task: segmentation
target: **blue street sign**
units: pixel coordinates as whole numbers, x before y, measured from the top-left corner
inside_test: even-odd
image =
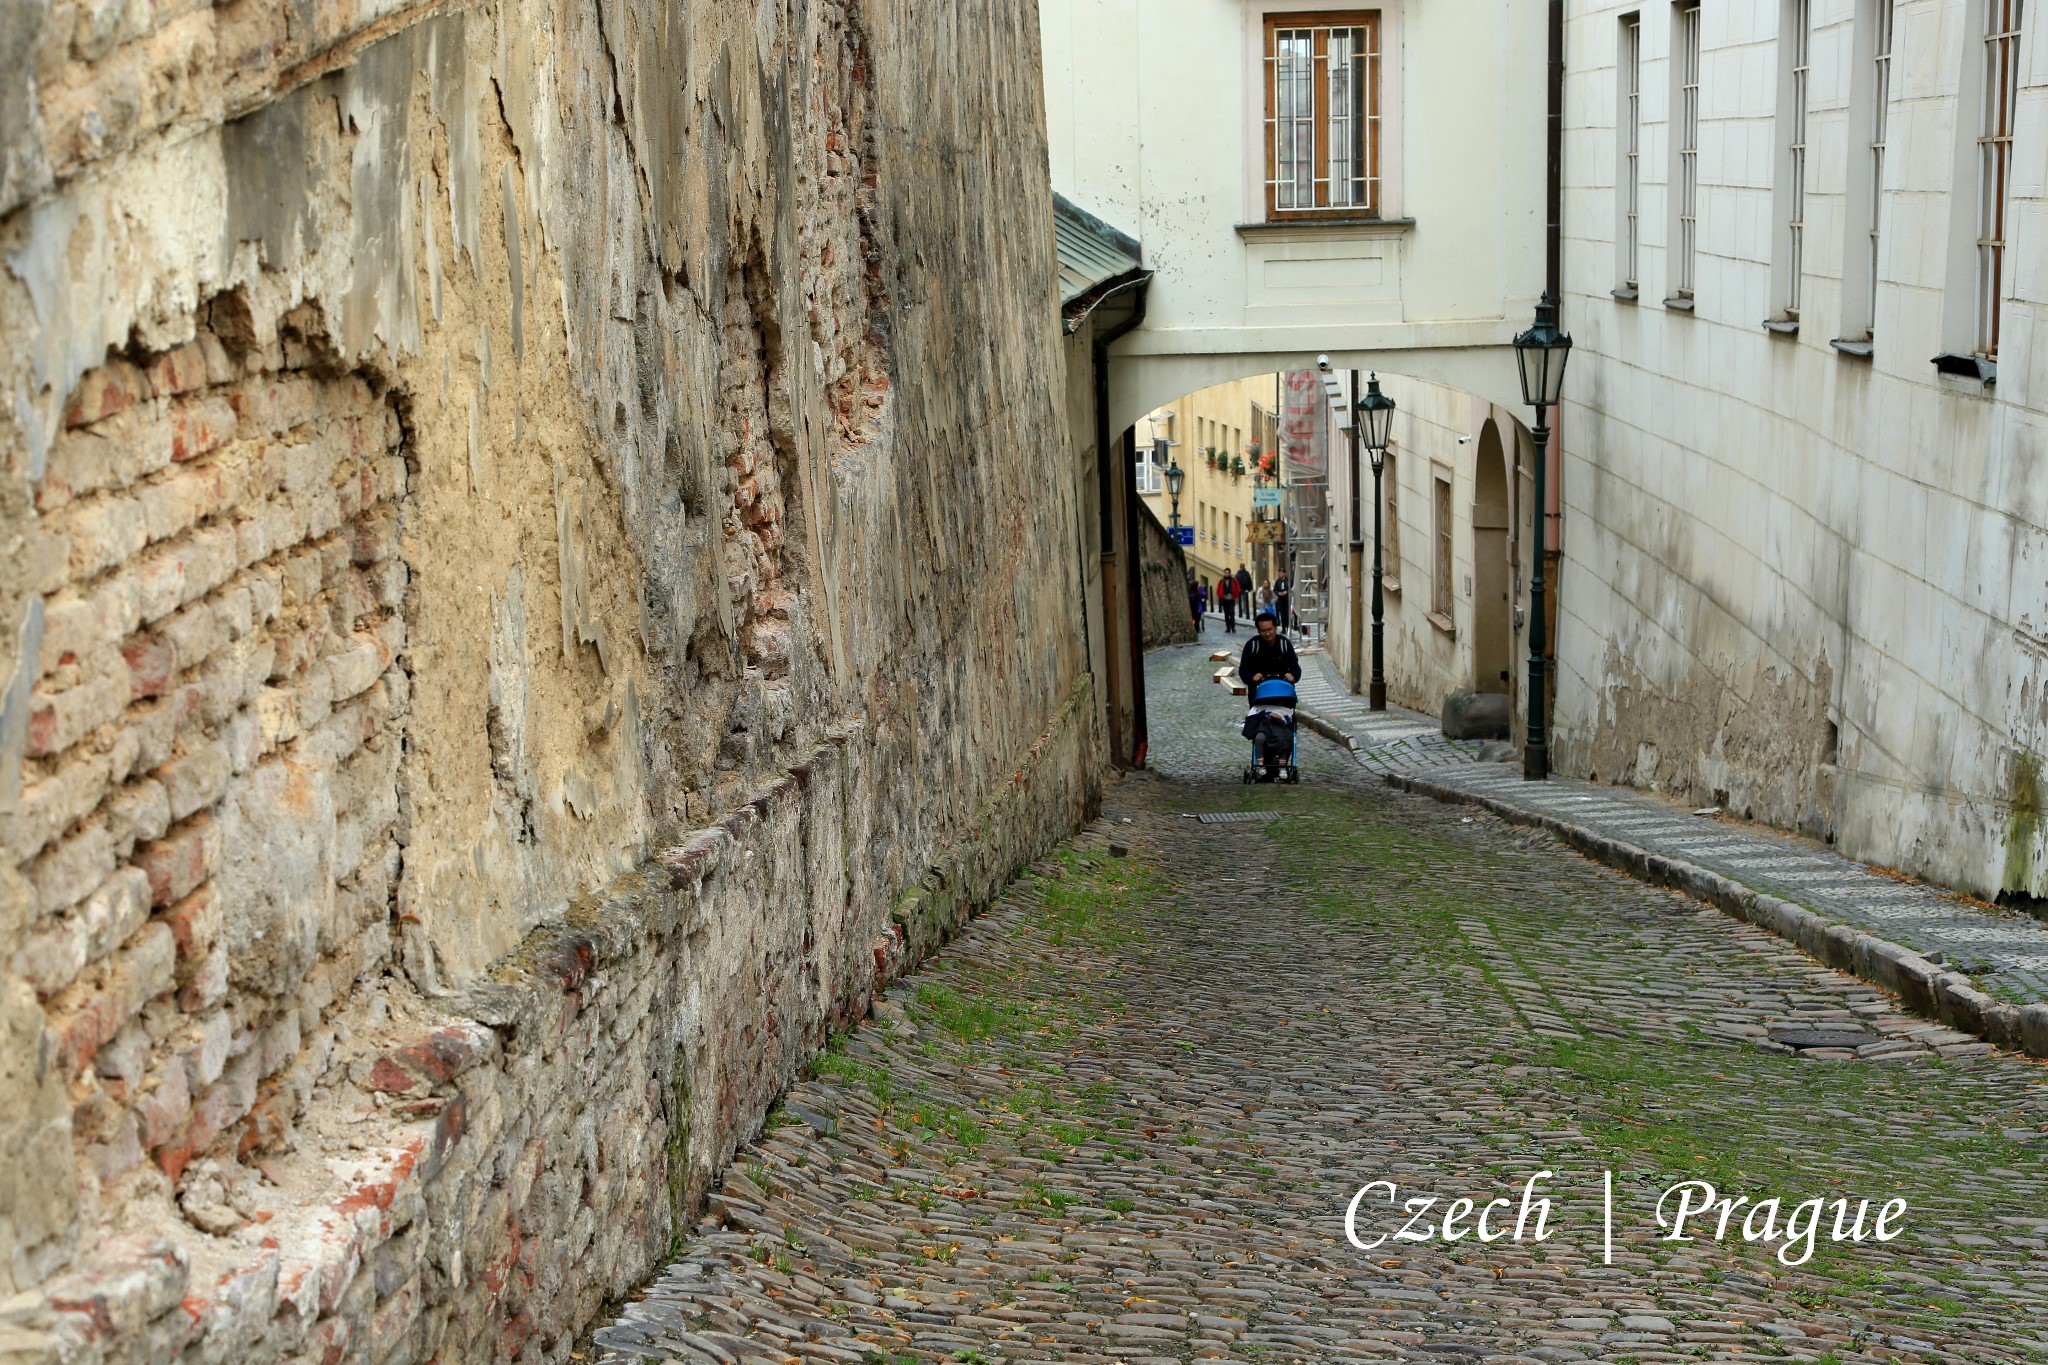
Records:
[[[1192,525],[1172,528],[1174,537],[1177,543],[1183,546],[1193,546],[1195,529]]]

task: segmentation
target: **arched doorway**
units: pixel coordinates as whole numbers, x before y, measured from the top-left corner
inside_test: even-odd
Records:
[[[1484,424],[1477,443],[1472,516],[1473,592],[1472,688],[1478,693],[1509,693],[1512,663],[1511,586],[1508,553],[1510,518],[1506,469],[1501,439],[1496,423],[1490,417]]]

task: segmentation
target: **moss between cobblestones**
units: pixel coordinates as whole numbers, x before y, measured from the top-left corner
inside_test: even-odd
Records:
[[[838,1078],[864,1088],[915,1145],[941,1137],[971,1148],[997,1135],[1022,1153],[1055,1164],[1086,1143],[1115,1141],[1105,1120],[1113,1091],[1105,1082],[1063,1091],[1027,1077],[1030,1072],[1059,1074],[1059,1066],[1042,1055],[1049,1042],[1073,1043],[1088,1026],[1114,1016],[1119,1002],[1090,978],[1102,974],[1097,952],[1122,948],[1139,939],[1135,913],[1165,895],[1169,886],[1155,862],[1143,856],[1112,857],[1105,849],[1061,849],[1023,878],[1013,894],[1036,901],[1017,930],[1085,953],[1027,972],[1003,973],[983,966],[956,974],[959,985],[930,982],[919,985],[905,1015],[926,1036],[921,1048],[928,1056],[957,1051],[960,1065],[982,1065],[991,1051],[1018,1079],[1003,1098],[974,1112],[938,1101],[921,1085],[903,1091],[884,1067],[851,1053],[848,1034],[835,1034],[813,1064],[812,1074]],[[1030,1203],[1062,1211],[1084,1198],[1034,1180]]]
[[[2034,1145],[2002,1138],[1996,1130],[2011,1117],[1983,1109],[1968,1081],[1973,1061],[1928,1061],[1909,1069],[1829,1064],[1731,1044],[1686,1025],[1687,1046],[1643,1038],[1536,1039],[1527,1054],[1499,1054],[1487,1066],[1494,1093],[1510,1101],[1524,1093],[1537,1111],[1573,1110],[1584,1141],[1568,1157],[1509,1129],[1489,1137],[1498,1159],[1486,1163],[1501,1177],[1527,1172],[1537,1154],[1547,1164],[1593,1160],[1615,1171],[1618,1198],[1642,1224],[1650,1224],[1657,1194],[1682,1179],[1709,1179],[1722,1194],[1781,1199],[1908,1196],[1921,1229],[1994,1225],[1999,1219],[2042,1215],[2029,1201],[2022,1171],[2048,1178]],[[1528,856],[1377,819],[1347,803],[1328,802],[1311,818],[1263,825],[1264,836],[1282,845],[1296,895],[1316,912],[1388,931],[1390,950],[1416,958],[1417,975],[1438,976],[1463,969],[1506,998],[1500,974],[1476,953],[1458,922],[1481,924],[1500,935],[1499,951],[1562,1015],[1571,1016],[1542,983],[1559,981],[1559,963],[1527,960],[1531,942],[1539,954],[1549,937],[1526,932],[1531,921],[1581,913],[1541,894],[1517,897]],[[1788,1294],[1809,1308],[1852,1313],[1873,1294],[1884,1295],[1897,1322],[1951,1329],[1964,1306],[1935,1287],[1971,1274],[2022,1284],[2018,1275],[1964,1258],[1893,1279],[1849,1248],[1821,1244]],[[1729,1249],[1769,1281],[1784,1275],[1767,1246]],[[1872,1119],[1912,1112],[1919,1141],[1894,1142]],[[1634,1252],[1661,1267],[1678,1252],[1675,1244],[1649,1242]],[[1255,788],[1236,808],[1268,810],[1286,799]],[[2009,1171],[2011,1182],[1961,1181],[1956,1174]],[[1369,866],[1371,878],[1348,883],[1332,869]],[[1441,870],[1448,864],[1468,874],[1446,883]],[[1949,1135],[1937,1145],[1924,1138],[1931,1127]]]
[[[1759,929],[1581,860],[1542,834],[1395,795],[1324,766],[1299,789],[1241,788],[1237,740],[1210,745],[1175,758],[1188,775],[1122,785],[1134,858],[1106,858],[1099,831],[1025,883],[921,973],[918,996],[843,1040],[792,1102],[805,1124],[766,1135],[722,1231],[706,1239],[669,1299],[685,1315],[710,1307],[722,1332],[801,1333],[893,1365],[980,1351],[991,1361],[1094,1361],[1128,1355],[1325,1365],[1364,1345],[1380,1358],[1445,1359],[1429,1345],[1507,1357],[1650,1362],[1773,1359],[1868,1365],[2037,1360],[2047,1237],[2038,1141],[2048,1129],[2048,1073],[2009,1058],[1838,1064],[1769,1051],[1751,1041],[1784,1022],[1827,1025],[1890,1017],[1885,1001]],[[1912,1198],[1906,1238],[1784,1267],[1770,1246],[1656,1241],[1649,1210],[1662,1187],[1698,1174],[1746,1195]],[[1511,1194],[1541,1169],[1554,1170],[1555,1240],[1539,1245],[1422,1244],[1356,1255],[1336,1222],[1360,1179],[1398,1177],[1403,1194]],[[1600,1259],[1601,1167],[1615,1171],[1623,1217],[1611,1267]],[[1189,811],[1286,810],[1268,824],[1198,826]],[[1669,1330],[1624,1326],[1628,1314],[1667,1317]],[[816,1321],[827,1316],[860,1336],[832,1338]],[[816,1115],[839,1116],[844,1133],[816,1131]],[[950,1129],[957,1116],[983,1135],[975,1144]],[[787,1192],[756,1197],[771,1175]]]

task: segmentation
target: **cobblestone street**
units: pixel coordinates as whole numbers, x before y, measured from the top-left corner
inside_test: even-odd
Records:
[[[585,1349],[613,1365],[634,1361],[1084,1361],[1581,1360],[2048,1361],[2048,1069],[1899,1011],[1882,993],[1696,901],[1641,885],[1483,812],[1390,791],[1377,773],[1303,729],[1300,787],[1243,787],[1240,703],[1210,681],[1206,644],[1149,655],[1151,771],[1111,784],[1097,825],[1025,878],[821,1059],[739,1157],[677,1261]],[[1723,1241],[1659,1239],[1657,1196],[1687,1179],[1758,1201],[1906,1199],[1902,1237],[1819,1247],[1803,1266],[1782,1263],[1783,1241],[1743,1243],[1739,1208]],[[1549,1237],[1348,1243],[1345,1208],[1366,1181],[1397,1181],[1400,1195],[1510,1201],[1543,1170]],[[1380,1186],[1358,1211],[1365,1242],[1402,1225]],[[1603,1256],[1602,1178],[1612,1172],[1613,1261]]]

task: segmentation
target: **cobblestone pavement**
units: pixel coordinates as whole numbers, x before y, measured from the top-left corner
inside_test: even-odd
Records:
[[[1326,654],[1305,652],[1301,701],[1355,739],[1359,763],[1375,773],[1427,774],[1432,781],[1564,820],[1667,856],[1677,857],[1955,966],[1989,993],[2019,1005],[2048,999],[2048,923],[1844,857],[1824,845],[1730,819],[1703,817],[1658,795],[1554,775],[1546,784],[1526,784],[1513,764],[1473,764],[1478,745],[1444,739],[1435,719],[1395,709],[1375,714],[1348,689]]]
[[[1960,968],[1988,992],[2020,1005],[2048,999],[2048,924],[1841,856],[1827,846],[1731,820],[1700,816],[1653,795],[1554,776],[1548,783],[1526,784],[1515,767],[1489,763],[1459,770],[1435,769],[1428,774],[1433,781],[1569,821],[1655,852],[1677,857]]]
[[[827,1054],[739,1159],[682,1257],[597,1337],[605,1361],[1347,1361],[2048,1361],[2048,1069],[1897,1014],[1881,995],[1756,928],[1577,858],[1542,833],[1392,790],[1335,746],[1304,733],[1301,787],[1243,787],[1234,703],[1209,681],[1204,646],[1150,656],[1153,771],[1110,786],[1101,823],[1035,871]],[[1740,1207],[1724,1240],[1659,1241],[1652,1211],[1660,1191],[1689,1178],[1789,1214],[1807,1198],[1909,1201],[1896,1241],[1830,1244],[1800,1266],[1783,1240],[1744,1244]],[[1400,1196],[1510,1200],[1541,1170],[1547,1238],[1394,1241],[1358,1250],[1343,1235],[1345,1205],[1367,1180],[1397,1181]],[[1788,1026],[1876,1036],[1856,1051],[1773,1042]],[[1367,1243],[1401,1226],[1378,1186],[1358,1218]],[[1609,1171],[1616,1197],[1612,1264],[1603,1257],[1600,1194]],[[1240,812],[1273,818],[1208,824],[1199,816]]]

